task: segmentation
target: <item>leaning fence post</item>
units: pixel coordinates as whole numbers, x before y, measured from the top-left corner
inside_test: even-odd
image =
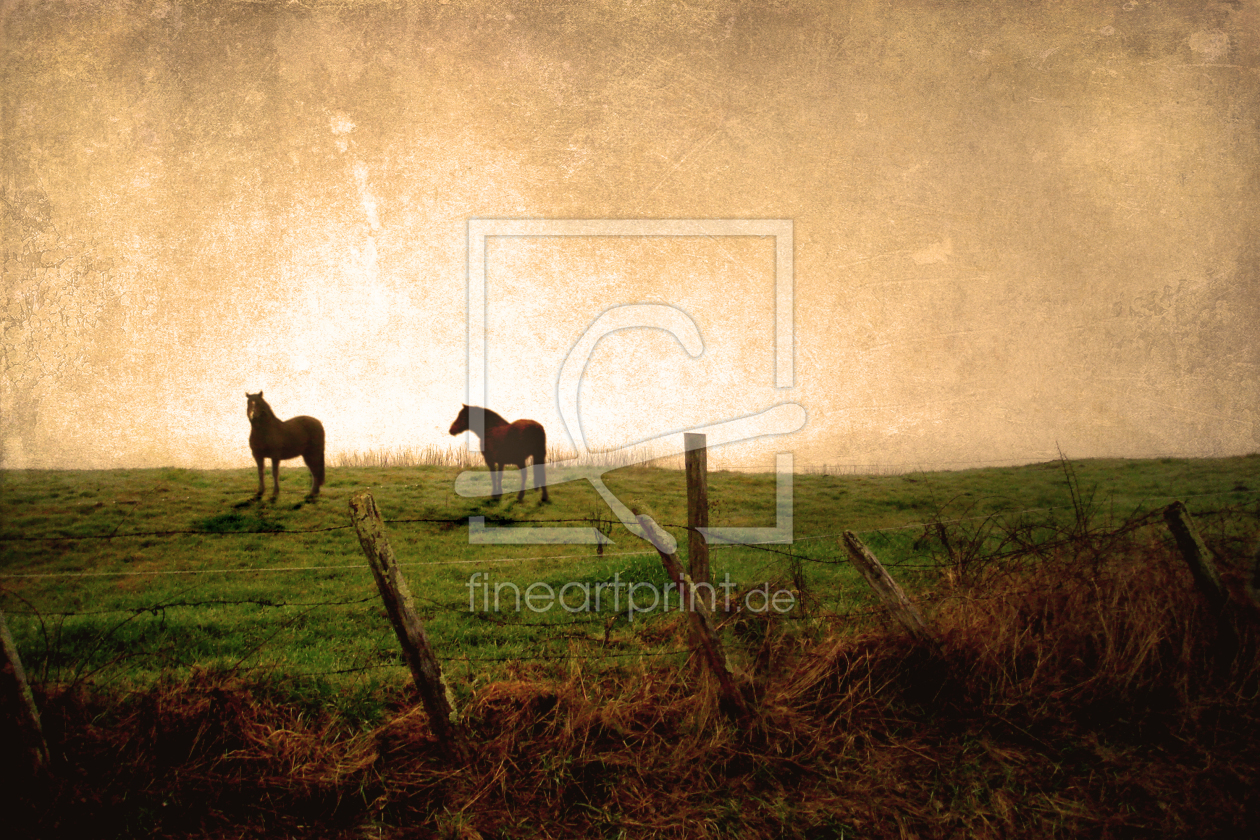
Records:
[[[709,511],[707,487],[707,455],[706,438],[704,434],[684,433],[688,520],[688,550],[690,575],[694,583],[710,583],[709,546],[700,529],[709,527]]]
[[[0,706],[3,710],[4,726],[10,731],[8,740],[19,749],[28,772],[28,778],[43,778],[50,765],[49,752],[34,699],[21,664],[17,649],[9,630],[2,610],[0,610],[0,700]]]
[[[695,583],[683,569],[676,552],[668,552],[662,549],[665,542],[662,534],[649,516],[639,514],[638,523],[656,549],[671,580],[675,582],[680,595],[680,608],[687,612],[693,636],[706,666],[718,681],[721,694],[729,712],[740,721],[745,720],[748,713],[747,706],[730,671],[708,608],[696,591]]]
[[[922,616],[909,600],[902,589],[890,575],[876,557],[861,541],[854,532],[846,530],[843,534],[843,541],[851,558],[880,600],[889,607],[896,618],[916,639],[927,641],[931,638],[924,620]]]
[[[1219,634],[1215,650],[1221,662],[1229,662],[1237,656],[1240,641],[1234,624],[1235,614],[1226,589],[1213,562],[1211,553],[1200,536],[1187,509],[1181,501],[1175,501],[1164,509],[1164,518],[1190,570],[1196,587],[1205,598],[1216,620]]]
[[[1226,610],[1228,603],[1228,594],[1213,563],[1210,551],[1198,533],[1188,511],[1182,502],[1176,501],[1164,509],[1164,518],[1190,570],[1196,586],[1205,597],[1214,613],[1220,616]]]
[[[352,520],[393,626],[433,729],[443,749],[453,756],[463,758],[464,746],[455,723],[456,713],[453,698],[415,609],[409,588],[398,566],[393,550],[386,537],[383,521],[371,493],[363,490],[351,496],[349,503]]]

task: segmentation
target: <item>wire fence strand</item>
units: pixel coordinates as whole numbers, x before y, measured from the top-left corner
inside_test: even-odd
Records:
[[[567,661],[577,659],[638,659],[689,654],[689,648],[672,646],[655,650],[609,651],[609,633],[621,614],[614,611],[610,619],[596,607],[595,613],[558,621],[523,621],[518,600],[515,614],[474,610],[470,604],[425,600],[426,615],[470,613],[484,625],[515,629],[531,634],[528,643],[540,646],[568,644],[568,651],[525,650],[499,656],[449,655],[440,658],[449,664],[518,661]],[[891,556],[883,561],[890,569],[940,569],[951,561],[936,554],[929,563],[903,557],[910,539],[899,535],[922,531],[931,539],[939,529],[994,522],[1014,523],[1035,515],[1073,512],[1076,523],[1039,525],[1050,530],[1038,541],[1029,540],[1009,547],[988,543],[983,524],[972,533],[974,547],[991,549],[975,554],[978,561],[993,562],[1038,552],[1053,552],[1077,544],[1083,536],[1079,504],[994,511],[987,514],[928,519],[857,530],[866,541],[886,537]],[[42,611],[29,604],[10,613],[60,621],[82,616],[124,616],[105,636],[147,614],[166,620],[167,611],[230,608],[299,611],[286,613],[275,624],[273,636],[289,630],[298,619],[324,609],[355,607],[377,601],[379,596],[365,587],[366,594],[339,593],[342,597],[326,600],[284,600],[261,596],[196,599],[180,597],[164,602],[106,609]],[[121,531],[137,508],[133,507],[108,533],[0,536],[0,543],[61,543],[134,539],[164,540],[191,537],[301,537],[353,530],[352,523],[291,530],[262,521],[263,527],[249,530],[182,529]],[[187,577],[210,575],[368,572],[366,562],[228,568],[91,570],[0,573],[0,580]],[[823,541],[842,537],[843,529],[792,536],[789,542],[725,542],[709,546],[713,550],[758,552],[766,561],[751,563],[754,576],[770,574],[780,560],[787,560],[794,581],[802,581],[799,563],[838,567],[850,562],[844,550],[816,550]],[[404,569],[519,564],[550,564],[593,559],[609,562],[658,554],[653,547],[640,550],[581,552],[531,555],[527,553],[399,563]],[[810,597],[810,616],[833,622],[851,622],[890,615],[886,607],[853,604],[848,610],[799,586],[802,605]],[[1105,536],[1115,539],[1156,523],[1171,495],[1136,500],[1133,515],[1117,528],[1109,528]],[[617,521],[606,516],[525,518],[486,516],[486,525],[521,528],[575,524],[615,526]],[[470,526],[471,515],[452,517],[401,517],[384,521],[395,528],[417,525],[450,529]],[[321,671],[298,672],[305,676],[333,676],[407,667],[401,660]],[[1180,500],[1257,496],[1260,491],[1238,490],[1177,496]],[[691,532],[695,528],[675,523],[658,523],[674,532]],[[384,648],[367,656],[400,657],[395,649]],[[664,611],[642,616],[655,621],[670,613],[667,595]],[[236,665],[254,657],[262,646],[253,647]],[[583,652],[577,643],[601,646],[596,652]],[[1230,509],[1228,503],[1224,509],[1200,514],[1206,518]],[[602,624],[604,634],[588,632]],[[736,620],[734,611],[725,620]]]

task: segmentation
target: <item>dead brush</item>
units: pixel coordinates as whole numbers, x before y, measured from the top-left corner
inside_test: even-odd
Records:
[[[716,713],[716,699],[703,680],[696,686],[681,672],[652,669],[601,680],[596,697],[581,672],[571,671],[562,682],[521,681],[496,684],[479,693],[468,710],[471,735],[481,746],[461,785],[462,813],[475,813],[474,823],[482,830],[519,821],[522,814],[531,814],[551,831],[571,836],[598,836],[615,824],[632,825],[664,837],[704,818],[688,784],[676,784],[677,777],[704,776],[714,756],[720,756],[734,737]]]
[[[134,821],[144,816],[147,831],[195,834],[214,825],[297,825],[303,809],[317,810],[334,826],[362,808],[351,793],[361,786],[377,755],[372,741],[352,735],[333,715],[312,715],[271,695],[259,685],[248,686],[235,675],[197,671],[186,680],[119,697],[92,692],[89,686],[52,692],[40,699],[51,742],[55,744],[55,780],[46,797],[23,810],[33,837],[50,833],[90,836],[116,836],[134,833]],[[276,806],[281,801],[295,806],[291,812],[279,813]]]
[[[1155,531],[1136,528],[1122,534],[1095,529],[1092,537],[989,560],[922,607],[935,642],[918,643],[875,612],[837,623],[822,641],[772,622],[743,638],[725,637],[754,661],[758,699],[743,726],[720,714],[715,684],[700,668],[643,657],[616,668],[589,669],[581,658],[516,664],[505,679],[480,687],[463,706],[461,724],[474,749],[460,767],[444,760],[419,704],[400,690],[384,724],[364,729],[285,699],[284,689],[207,675],[126,697],[46,696],[41,701],[59,762],[60,784],[34,819],[30,836],[234,835],[446,837],[627,836],[654,838],[789,837],[977,837],[1255,836],[1260,817],[1250,792],[1260,773],[1260,712],[1255,627],[1241,627],[1239,653],[1224,664],[1213,654],[1217,627],[1176,555]],[[684,624],[644,624],[644,631],[685,645]]]

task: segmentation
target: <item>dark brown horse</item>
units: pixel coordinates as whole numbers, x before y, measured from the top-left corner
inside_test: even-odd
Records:
[[[478,407],[470,407],[465,404],[450,428],[450,435],[456,435],[470,429],[476,431],[475,420],[479,414],[485,419],[481,439],[483,454],[492,476],[493,500],[501,499],[503,472],[506,465],[514,465],[521,470],[521,488],[517,496],[518,502],[524,499],[526,483],[526,462],[532,457],[534,469],[534,485],[541,490],[541,498],[544,503],[549,501],[545,477],[546,435],[543,426],[534,420],[522,419],[510,423],[493,411]]]
[[[257,464],[259,483],[256,498],[261,498],[265,489],[265,459],[271,458],[274,487],[273,500],[279,496],[279,469],[281,461],[301,456],[313,475],[309,498],[316,498],[325,476],[325,432],[320,420],[307,416],[300,416],[284,421],[278,419],[261,392],[247,395],[247,416],[251,422],[250,447]]]

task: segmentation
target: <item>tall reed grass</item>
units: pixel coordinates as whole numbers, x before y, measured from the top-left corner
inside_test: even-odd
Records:
[[[485,462],[480,452],[470,451],[462,445],[441,446],[432,444],[423,446],[395,446],[378,449],[344,451],[332,454],[329,459],[329,466],[336,468],[375,467],[379,468],[432,466],[471,469],[485,466]],[[635,466],[682,470],[684,466],[684,457],[680,455],[662,455],[659,450],[646,446],[636,446],[618,450],[590,452],[582,455],[569,448],[547,447],[547,463],[572,462],[577,466],[590,466],[613,469]]]
[[[329,456],[329,466],[336,468],[377,468],[434,466],[473,469],[485,466],[483,456],[460,445],[443,446],[431,444],[423,446],[395,446],[376,449],[342,451]],[[548,446],[547,463],[570,462],[574,465],[615,469],[636,466],[673,470],[685,470],[685,455],[667,453],[662,447],[639,445],[616,450],[591,452],[581,455],[574,449]],[[888,476],[916,472],[917,468],[896,464],[854,464],[821,462],[817,463],[797,463],[795,473],[809,475],[867,475]],[[724,470],[743,472],[774,472],[773,464],[741,465],[725,461],[720,454],[709,450],[709,467],[711,471]]]

